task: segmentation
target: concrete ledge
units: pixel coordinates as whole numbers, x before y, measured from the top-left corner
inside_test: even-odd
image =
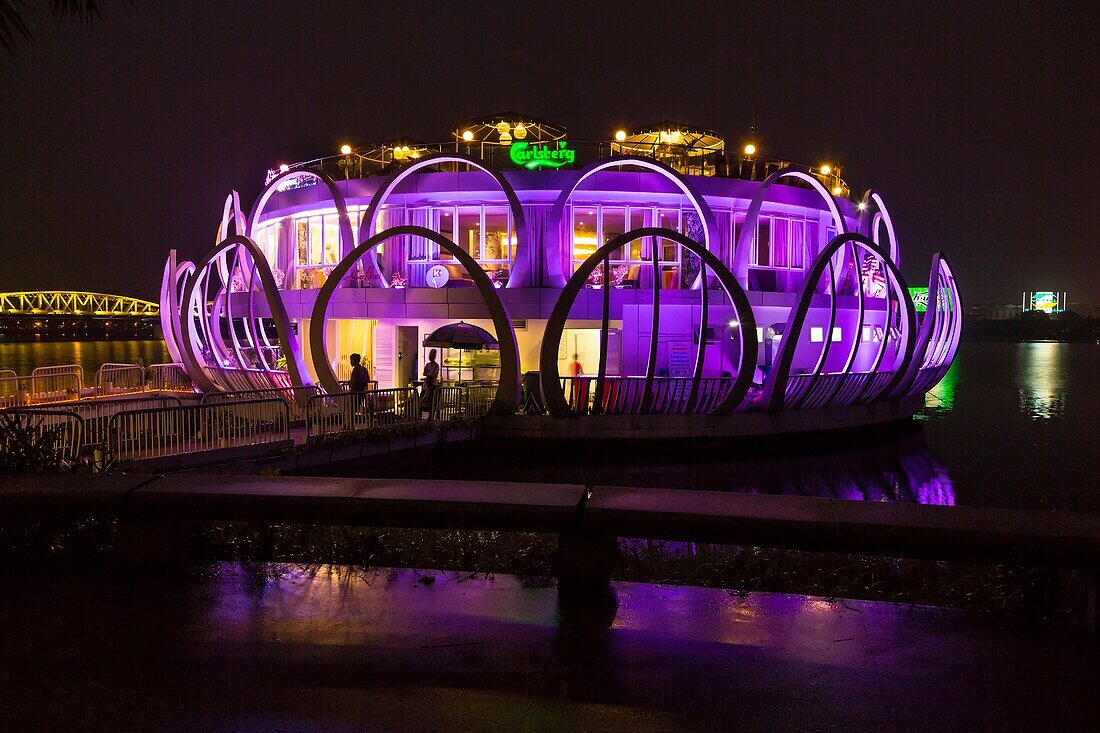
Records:
[[[575,527],[585,488],[579,485],[422,480],[170,475],[148,483],[128,496],[123,507],[128,517],[143,521],[163,521],[175,519],[224,520],[313,524],[391,526],[424,528],[546,532],[555,533]]]
[[[134,489],[156,480],[158,476],[142,475],[121,475],[93,476],[82,474],[64,475],[25,475],[0,477],[0,519],[30,517],[37,519],[51,518],[93,513],[119,513],[126,497]]]
[[[186,453],[163,457],[128,459],[119,461],[119,466],[125,470],[134,470],[149,474],[154,473],[184,470],[218,462],[241,461],[295,447],[294,439],[290,439],[252,445],[221,448],[192,453]]]
[[[1100,516],[1023,510],[849,501],[817,498],[733,493],[617,487],[595,487],[582,515],[582,530],[624,537],[677,540],[889,556],[989,562],[1014,562],[1094,569],[1100,564]]]

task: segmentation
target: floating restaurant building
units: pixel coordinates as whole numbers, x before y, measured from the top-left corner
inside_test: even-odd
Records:
[[[269,170],[265,187],[247,212],[234,191],[227,199],[214,248],[197,263],[167,261],[161,311],[169,348],[204,392],[312,383],[336,392],[349,372],[349,355],[360,353],[382,389],[416,383],[427,357],[426,336],[458,320],[482,327],[500,343],[493,352],[443,352],[442,380],[496,385],[494,412],[514,413],[520,401],[520,373],[540,372],[524,382],[554,416],[609,414],[722,414],[873,405],[918,396],[939,381],[952,361],[961,329],[961,304],[950,265],[940,253],[931,262],[927,307],[918,312],[898,267],[901,251],[886,204],[874,189],[854,197],[836,164],[807,166],[765,156],[751,144],[728,149],[722,134],[670,121],[616,132],[605,141],[577,141],[559,124],[522,114],[504,113],[459,123],[443,144],[404,139],[341,150],[341,154]]]

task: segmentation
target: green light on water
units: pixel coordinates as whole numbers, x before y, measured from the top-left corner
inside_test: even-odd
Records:
[[[511,161],[517,165],[532,170],[539,167],[556,168],[574,164],[576,151],[568,148],[568,141],[561,140],[550,145],[544,144],[531,144],[527,142],[514,142],[510,147],[509,153]]]

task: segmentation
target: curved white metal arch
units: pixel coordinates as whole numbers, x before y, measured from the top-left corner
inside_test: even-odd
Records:
[[[360,222],[360,237],[364,240],[377,233],[377,216],[381,205],[408,176],[424,168],[444,163],[459,163],[468,165],[492,177],[505,196],[511,209],[516,236],[516,241],[507,288],[529,286],[529,258],[525,217],[517,193],[501,172],[485,165],[475,158],[457,153],[437,153],[424,156],[391,175],[384,185],[375,192]],[[372,249],[368,254],[375,268],[382,273],[377,261],[376,250]],[[382,287],[389,287],[389,282],[382,278]]]
[[[848,228],[846,222],[838,207],[835,199],[816,177],[800,170],[786,168],[772,174],[765,179],[751,201],[746,213],[745,220],[734,248],[733,271],[742,287],[748,290],[748,258],[752,238],[757,229],[761,209],[771,186],[781,179],[787,177],[797,178],[809,184],[824,200],[836,225],[838,235],[848,233]]]
[[[901,354],[901,362],[894,367],[891,382],[881,388],[879,394],[889,394],[904,377],[912,360],[915,346],[915,312],[904,278],[897,267],[873,241],[859,233],[837,234],[817,256],[809,269],[797,302],[790,310],[774,368],[766,382],[763,402],[769,411],[774,412],[787,407],[786,389],[799,339],[819,280],[827,268],[832,268],[832,260],[849,242],[880,257],[886,271],[888,286],[894,288],[898,302],[903,309],[903,326],[904,350]],[[824,359],[820,359],[810,378],[810,385],[802,394],[809,394],[818,376]],[[823,350],[831,343],[831,334],[826,334]],[[835,287],[831,297],[831,308],[835,308]],[[889,322],[882,339],[886,342]],[[858,332],[853,338],[860,338]],[[884,350],[885,343],[879,348]]]
[[[890,214],[880,194],[873,189],[869,189],[864,193],[860,206],[860,218],[859,231],[873,241],[881,248],[883,244],[879,234],[879,224],[885,224],[889,245],[888,253],[891,260],[894,264],[900,267],[900,247]]]
[[[583,181],[594,174],[609,168],[627,166],[639,167],[659,174],[676,185],[691,202],[703,222],[705,248],[716,256],[715,247],[719,237],[717,222],[712,209],[688,179],[670,167],[653,159],[639,156],[616,156],[592,162],[579,171],[567,187],[562,189],[552,209],[543,233],[543,257],[550,261],[550,287],[564,287],[567,279],[562,269],[562,251],[561,228],[565,207],[576,190]],[[698,288],[700,281],[698,277],[691,287]],[[558,242],[556,248],[548,245],[554,241]]]
[[[187,351],[188,361],[199,367],[201,355],[195,353],[196,342],[194,338],[193,307],[197,304],[199,321],[204,327],[208,327],[205,305],[201,284],[217,258],[241,246],[253,260],[283,351],[287,358],[288,369],[293,385],[311,385],[312,381],[302,359],[301,350],[293,331],[272,272],[258,245],[247,236],[234,235],[219,243],[198,263],[192,277],[188,278],[182,301],[187,309],[186,316],[181,318],[183,343]],[[218,390],[218,385],[206,372],[206,368],[197,368],[191,377],[203,391]],[[210,318],[215,318],[220,310],[218,293]]]
[[[244,236],[254,243],[254,232],[269,200],[277,191],[280,184],[288,178],[305,175],[316,179],[327,188],[337,210],[338,216],[341,247],[341,258],[346,257],[355,246],[345,199],[333,179],[323,172],[305,169],[293,169],[280,173],[267,184],[254,204],[250,212]]]

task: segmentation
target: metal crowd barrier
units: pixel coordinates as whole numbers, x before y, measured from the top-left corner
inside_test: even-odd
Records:
[[[70,413],[79,416],[84,423],[83,434],[85,444],[104,444],[108,442],[108,428],[111,417],[121,412],[146,409],[181,407],[183,402],[178,397],[167,395],[155,397],[126,397],[83,400],[50,405],[41,405],[34,408],[36,412],[44,414]]]
[[[70,410],[48,410],[33,408],[16,408],[3,411],[3,414],[18,417],[26,417],[33,422],[32,429],[40,439],[46,430],[57,429],[54,446],[62,459],[72,461],[80,457],[85,443],[85,425],[81,416]]]
[[[38,367],[32,370],[30,377],[31,381],[31,390],[37,392],[51,391],[59,389],[74,389],[77,393],[84,388],[84,372],[83,367],[77,364],[69,364]]]
[[[283,442],[291,439],[289,410],[286,402],[280,399],[260,399],[234,402],[129,410],[120,412],[111,417],[107,428],[109,449],[117,460],[152,458],[235,447]]]
[[[97,371],[95,377],[95,385],[97,394],[109,395],[114,394],[129,394],[145,391],[145,369],[138,364],[105,363]]]
[[[51,403],[74,401],[80,399],[80,381],[78,373],[64,373],[46,374],[35,376],[8,376],[0,377],[0,409]]]
[[[436,388],[432,398],[432,403],[430,413],[430,420],[443,421],[458,417],[477,418],[485,415],[491,406],[498,388],[496,384],[482,385],[441,386]]]
[[[194,392],[194,384],[183,365],[178,363],[162,363],[149,366],[147,384],[149,389],[157,391],[163,391]]]
[[[323,435],[372,428],[377,426],[421,420],[420,400],[416,388],[402,388],[321,394],[310,397],[306,404],[305,416],[307,441]]]
[[[243,390],[228,392],[213,392],[204,394],[201,401],[202,404],[222,403],[226,402],[257,399],[280,399],[287,403],[291,421],[300,422],[305,420],[307,416],[307,406],[310,398],[322,394],[320,388],[316,386],[294,387],[274,387],[269,388]]]

